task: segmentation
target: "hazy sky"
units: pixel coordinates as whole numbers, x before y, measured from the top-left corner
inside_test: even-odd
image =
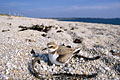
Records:
[[[4,13],[15,14],[24,16],[35,17],[91,17],[108,18],[114,18],[119,17],[120,19],[120,0],[0,0],[0,14]]]

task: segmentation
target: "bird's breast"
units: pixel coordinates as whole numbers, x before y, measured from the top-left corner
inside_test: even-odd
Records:
[[[51,63],[59,65],[61,65],[61,63],[60,63],[56,60],[59,56],[57,53],[53,54],[49,53],[48,55],[49,57],[49,61],[50,59]]]

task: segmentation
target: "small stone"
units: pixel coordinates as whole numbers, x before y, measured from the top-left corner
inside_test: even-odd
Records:
[[[72,46],[68,45],[65,47],[72,48],[70,47]]]
[[[41,36],[46,37],[47,35],[46,34],[42,34]]]
[[[63,46],[65,46],[65,44],[60,45]]]
[[[113,49],[114,50],[110,50],[111,53],[115,53],[117,51]]]
[[[57,33],[62,32],[64,32],[62,30],[58,30]]]
[[[69,30],[74,30],[74,27],[73,27]]]
[[[12,25],[10,22],[9,25]]]
[[[64,29],[64,31],[67,31],[67,29]]]
[[[72,42],[77,43],[82,43],[83,39],[84,38],[79,37],[73,40],[75,41]]]
[[[85,58],[80,58],[81,61],[85,60],[83,59]]]
[[[33,42],[35,42],[35,40],[30,39],[26,39],[26,41]]]
[[[55,27],[55,29],[58,29],[58,27]]]
[[[31,53],[31,54],[35,54],[35,52],[32,48]]]

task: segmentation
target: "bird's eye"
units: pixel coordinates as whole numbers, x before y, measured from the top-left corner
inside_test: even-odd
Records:
[[[54,46],[50,46],[47,48],[52,48]]]

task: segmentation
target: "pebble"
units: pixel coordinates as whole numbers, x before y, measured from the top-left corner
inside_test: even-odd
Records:
[[[62,30],[58,30],[57,33],[64,32]]]
[[[73,40],[73,43],[82,43],[83,39],[84,38],[77,38]]]
[[[116,50],[112,49],[114,50],[110,50],[111,53],[116,53]]]
[[[43,34],[40,36],[46,37],[47,35],[48,34]]]

